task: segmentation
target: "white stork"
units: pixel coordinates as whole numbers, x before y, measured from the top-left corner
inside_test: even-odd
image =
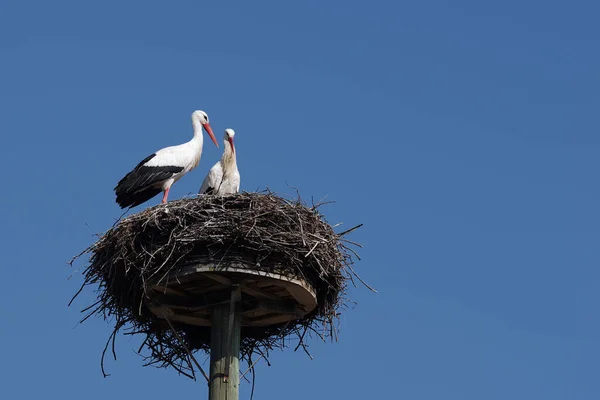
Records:
[[[203,182],[198,194],[205,194],[224,195],[238,193],[240,186],[240,175],[237,166],[234,142],[235,133],[233,129],[226,129],[224,136],[224,152],[222,157],[210,170]]]
[[[186,143],[176,146],[166,147],[150,155],[140,162],[134,169],[121,179],[115,188],[117,204],[122,208],[133,207],[143,203],[164,191],[162,203],[166,203],[171,186],[184,175],[196,167],[200,161],[203,144],[203,138],[202,129],[204,128],[218,148],[218,143],[212,131],[207,114],[203,111],[197,110],[192,113],[192,122],[194,130],[194,137]]]

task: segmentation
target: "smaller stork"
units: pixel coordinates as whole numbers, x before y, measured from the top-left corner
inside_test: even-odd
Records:
[[[225,195],[238,193],[240,186],[240,176],[237,165],[234,142],[235,133],[233,129],[226,129],[224,136],[224,152],[222,157],[210,170],[203,182],[199,191],[199,194]]]

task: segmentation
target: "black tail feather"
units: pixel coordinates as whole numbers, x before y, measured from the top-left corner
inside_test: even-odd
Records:
[[[130,207],[134,207],[143,203],[149,200],[154,197],[162,191],[160,188],[148,188],[139,192],[131,193],[124,193],[117,195],[116,200],[117,204],[122,208]]]
[[[164,182],[183,170],[183,167],[177,166],[172,166],[148,167],[140,163],[137,167],[120,180],[115,189],[117,203],[121,208],[132,207],[136,206],[152,198],[162,191],[161,187]]]

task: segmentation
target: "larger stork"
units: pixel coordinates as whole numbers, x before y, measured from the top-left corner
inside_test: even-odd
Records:
[[[137,206],[149,200],[161,192],[165,192],[161,202],[166,204],[171,186],[187,173],[196,168],[200,160],[203,146],[203,138],[202,129],[204,129],[218,148],[217,141],[212,131],[207,114],[203,111],[197,110],[192,113],[192,121],[194,132],[193,138],[186,143],[176,146],[166,147],[150,155],[143,160],[130,172],[121,179],[115,188],[117,204],[122,208]]]
[[[235,133],[233,129],[226,129],[224,136],[224,152],[222,157],[210,170],[203,182],[198,194],[205,194],[224,195],[238,193],[240,186],[240,176],[237,165],[234,142]]]

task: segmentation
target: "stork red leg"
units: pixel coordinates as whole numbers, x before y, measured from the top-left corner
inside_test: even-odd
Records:
[[[168,186],[164,192],[163,198],[162,200],[162,204],[166,204],[167,202],[168,195],[169,193],[170,187],[169,188]]]

